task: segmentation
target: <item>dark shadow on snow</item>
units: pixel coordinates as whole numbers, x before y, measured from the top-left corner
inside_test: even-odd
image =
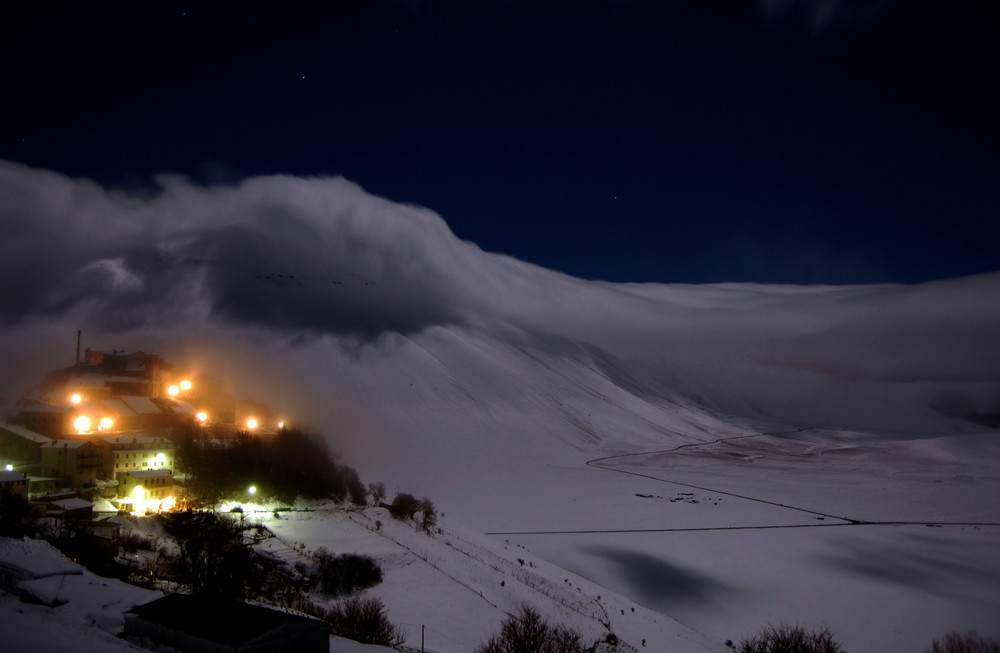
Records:
[[[704,575],[669,563],[658,557],[632,550],[601,547],[588,547],[584,552],[610,562],[630,586],[641,603],[651,608],[662,608],[681,603],[698,603],[706,606],[714,603],[715,596],[732,590],[728,586]]]

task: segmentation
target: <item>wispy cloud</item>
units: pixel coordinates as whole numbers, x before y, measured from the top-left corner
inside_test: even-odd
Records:
[[[788,30],[802,38],[809,40],[842,30],[863,26],[884,11],[890,4],[890,0],[758,0],[758,12],[765,24],[774,29]]]

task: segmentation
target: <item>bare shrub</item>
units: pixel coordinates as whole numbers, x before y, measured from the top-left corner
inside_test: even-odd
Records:
[[[742,640],[737,647],[738,653],[838,653],[842,651],[840,645],[833,640],[832,634],[827,628],[817,631],[811,631],[799,626],[780,625],[776,627],[771,625],[759,634],[749,639]]]
[[[334,635],[364,643],[392,647],[399,646],[405,641],[399,628],[389,621],[385,606],[379,599],[372,597],[367,598],[351,597],[333,607],[326,615],[326,620],[330,625]]]
[[[974,631],[970,631],[963,635],[957,632],[948,632],[941,641],[935,639],[925,653],[1000,653],[1000,644],[993,640],[980,636]]]
[[[476,653],[585,653],[588,649],[582,644],[582,636],[576,632],[561,626],[551,626],[539,613],[529,606],[521,604],[517,615],[510,616],[502,622],[500,632],[476,649]]]

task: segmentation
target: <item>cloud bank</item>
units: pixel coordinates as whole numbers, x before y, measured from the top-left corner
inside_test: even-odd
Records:
[[[797,402],[856,395],[924,384],[949,397],[948,404],[987,413],[1000,385],[1000,274],[909,286],[804,286],[616,284],[584,281],[483,250],[457,238],[435,212],[374,197],[343,178],[257,177],[232,185],[205,187],[176,176],[160,176],[156,193],[130,193],[5,161],[0,165],[0,220],[5,227],[0,249],[0,271],[8,282],[0,312],[9,357],[21,355],[33,337],[75,329],[148,343],[155,337],[177,342],[206,333],[247,334],[286,351],[321,339],[369,352],[386,345],[389,334],[415,340],[434,329],[452,329],[488,337],[490,342],[545,349],[552,356],[584,356],[595,366],[649,394],[671,388],[732,411],[747,401],[790,407]]]

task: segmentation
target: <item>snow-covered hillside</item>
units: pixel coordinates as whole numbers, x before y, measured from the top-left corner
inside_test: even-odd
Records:
[[[370,196],[343,179],[260,178],[210,189],[166,176],[157,195],[135,196],[13,164],[0,165],[0,217],[13,227],[2,259],[13,277],[28,268],[39,273],[2,308],[4,360],[20,369],[54,367],[53,341],[71,342],[80,327],[88,343],[161,352],[211,371],[320,431],[365,480],[434,499],[454,533],[464,529],[496,550],[523,545],[543,563],[575,572],[574,586],[611,596],[651,619],[665,619],[690,633],[681,649],[640,635],[645,627],[620,626],[620,635],[647,640],[647,650],[721,650],[722,643],[777,622],[827,623],[850,651],[918,650],[949,629],[975,628],[1000,638],[1000,486],[1000,273],[910,286],[809,286],[612,284],[576,279],[485,251],[454,236],[437,214]],[[496,625],[462,599],[406,598],[407,586],[425,581],[399,569],[378,592],[410,622],[474,621],[446,650],[469,650]],[[67,239],[53,244],[44,235],[65,230]],[[442,569],[466,559],[442,557]],[[44,251],[46,265],[25,257]],[[3,380],[9,397],[19,380]]]

